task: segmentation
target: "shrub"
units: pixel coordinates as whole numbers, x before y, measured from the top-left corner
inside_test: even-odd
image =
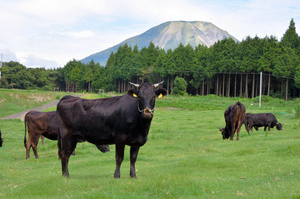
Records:
[[[185,78],[180,77],[176,77],[174,81],[174,85],[173,92],[174,95],[184,95],[186,92],[187,82],[183,79]]]

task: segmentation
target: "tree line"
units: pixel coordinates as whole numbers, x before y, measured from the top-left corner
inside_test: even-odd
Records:
[[[189,45],[180,44],[176,49],[166,51],[157,47],[152,43],[140,49],[136,46],[132,47],[126,44],[110,55],[105,67],[93,61],[87,64],[74,60],[70,61],[62,68],[47,70],[43,68],[30,69],[17,62],[3,63],[0,86],[6,88],[39,89],[51,90],[55,88],[62,90],[75,92],[80,91],[94,91],[99,88],[109,91],[125,92],[130,87],[129,82],[140,83],[144,81],[158,82],[164,80],[164,86],[171,94],[174,87],[174,81],[176,77],[182,77],[187,82],[186,93],[193,95],[204,95],[213,94],[223,96],[242,96],[248,98],[256,97],[259,93],[259,73],[263,72],[262,83],[262,94],[286,99],[300,96],[300,38],[296,32],[294,20],[291,19],[289,27],[279,42],[275,36],[261,38],[248,36],[240,42],[235,42],[232,38],[222,40],[209,47],[202,45],[193,48]]]

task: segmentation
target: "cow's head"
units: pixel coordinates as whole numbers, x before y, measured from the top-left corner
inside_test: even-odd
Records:
[[[282,124],[280,123],[276,123],[276,126],[277,130],[282,130]]]
[[[145,83],[139,84],[129,83],[134,86],[136,87],[133,89],[129,89],[127,93],[133,97],[139,98],[138,99],[138,109],[140,113],[141,111],[142,117],[142,118],[147,119],[152,119],[155,105],[155,101],[157,97],[160,98],[167,94],[167,93],[166,89],[162,88],[158,88],[160,84],[164,83],[162,82],[155,84]]]
[[[219,127],[219,131],[222,133],[223,139],[228,139],[230,136],[230,134],[227,128],[225,128]]]
[[[0,133],[0,147],[2,147],[2,144],[4,140],[1,136],[1,130]]]

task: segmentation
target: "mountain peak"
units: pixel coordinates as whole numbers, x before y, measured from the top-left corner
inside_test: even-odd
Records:
[[[219,28],[213,24],[209,22],[197,21],[168,21],[152,28],[141,34],[128,39],[115,46],[89,56],[80,61],[87,63],[93,60],[99,63],[104,66],[111,53],[112,52],[116,52],[119,46],[124,46],[126,43],[133,48],[136,44],[140,50],[142,47],[148,47],[148,46],[152,40],[154,45],[165,50],[171,49],[174,50],[181,43],[184,45],[190,44],[193,48],[199,45],[211,46],[218,41],[227,38],[231,38],[238,41],[226,31]]]

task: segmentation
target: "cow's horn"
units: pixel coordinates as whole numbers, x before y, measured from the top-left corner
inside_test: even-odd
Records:
[[[140,85],[139,84],[135,84],[131,82],[129,82],[130,84],[138,88],[139,88]]]
[[[162,81],[162,82],[154,84],[155,89],[156,88],[160,85],[163,84],[164,81]]]

